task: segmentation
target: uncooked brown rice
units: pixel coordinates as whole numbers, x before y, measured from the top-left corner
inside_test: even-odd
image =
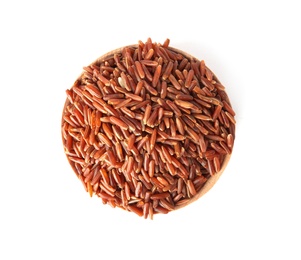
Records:
[[[90,195],[96,194],[106,204],[136,213],[137,215],[152,219],[154,214],[161,213],[165,214],[188,203],[204,186],[209,179],[220,171],[227,155],[231,154],[235,137],[235,114],[224,87],[206,65],[204,61],[189,57],[169,46],[169,38],[163,44],[155,43],[150,38],[144,43],[140,40],[137,45],[125,47],[118,52],[112,54],[85,67],[83,73],[70,89],[66,90],[67,97],[62,118],[62,135],[65,153],[74,171]]]

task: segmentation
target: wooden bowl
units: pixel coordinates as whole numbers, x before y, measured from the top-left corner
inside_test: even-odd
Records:
[[[182,208],[197,200],[208,192],[216,183],[224,171],[231,157],[231,154],[226,154],[218,172],[213,175],[211,175],[201,189],[191,198],[187,201],[183,202],[182,204],[175,207],[175,210]],[[114,54],[120,54],[125,47],[137,48],[137,44],[133,45],[130,45],[119,48],[109,52],[101,56],[89,65],[98,64],[104,61],[114,57]],[[191,55],[181,50],[171,47],[167,47],[174,52],[182,55],[190,61],[191,60],[195,61],[199,59],[197,59]],[[67,97],[63,110],[62,123],[61,125],[63,130],[64,118],[66,107],[71,103]],[[73,170],[79,178],[74,162],[69,160],[68,155],[67,158]],[[221,83],[220,82],[213,72],[213,78],[217,83]],[[228,98],[225,91],[225,96],[229,105],[231,106],[230,100]],[[62,129],[62,138],[64,144],[65,140],[63,131]],[[233,138],[234,136],[235,129],[235,125],[234,127]],[[82,74],[77,78],[80,79]],[[86,188],[87,192],[88,190],[87,186]],[[82,183],[84,181],[81,179]]]

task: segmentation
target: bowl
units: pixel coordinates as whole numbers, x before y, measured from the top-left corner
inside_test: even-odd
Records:
[[[68,162],[88,193],[100,197],[103,203],[135,213],[140,216],[152,219],[155,214],[166,213],[182,208],[199,199],[213,187],[224,171],[230,159],[234,144],[235,134],[235,115],[225,88],[204,62],[181,50],[170,46],[168,38],[163,44],[154,43],[150,38],[144,43],[140,41],[136,44],[125,46],[104,54],[86,67],[70,89],[66,90],[67,97],[63,110],[61,126],[63,146]]]

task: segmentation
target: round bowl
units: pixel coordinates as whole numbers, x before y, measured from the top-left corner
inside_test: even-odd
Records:
[[[149,44],[150,39],[148,39],[148,42],[125,46],[109,52],[103,55],[98,58],[88,66],[85,69],[75,82],[71,89],[67,90],[67,97],[66,101],[64,105],[61,125],[62,131],[62,139],[64,147],[65,152],[68,160],[73,170],[76,174],[83,184],[85,188],[91,195],[96,194],[102,199],[105,204],[109,204],[114,207],[118,207],[135,213],[146,218],[148,217],[152,219],[153,215],[157,213],[165,213],[182,208],[197,200],[209,191],[213,187],[220,177],[224,171],[230,159],[234,143],[235,133],[235,120],[234,118],[235,114],[231,106],[231,103],[228,97],[224,88],[221,83],[213,72],[205,65],[204,61],[201,61],[189,54],[183,51],[169,46],[165,43],[162,45],[159,44],[158,46],[164,47],[169,50],[172,54],[176,55],[180,55],[188,60],[188,62],[193,62],[199,66],[201,71],[203,66],[202,77],[203,81],[201,81],[195,72],[194,79],[198,79],[198,86],[202,87],[202,89],[207,88],[208,90],[207,84],[211,83],[210,87],[214,86],[215,90],[212,90],[214,100],[210,102],[210,98],[204,98],[205,106],[211,105],[211,111],[218,106],[222,107],[223,115],[227,115],[226,120],[223,116],[219,116],[221,112],[216,116],[214,120],[209,120],[212,124],[216,121],[219,121],[219,127],[223,126],[225,128],[222,130],[215,130],[220,135],[213,135],[211,131],[207,129],[209,133],[206,135],[200,132],[198,136],[203,135],[205,140],[207,148],[213,143],[217,144],[218,148],[214,146],[215,150],[212,147],[210,148],[216,152],[216,157],[218,157],[220,161],[218,162],[219,166],[216,166],[213,162],[212,158],[207,160],[208,164],[204,166],[201,162],[206,163],[206,159],[204,155],[207,150],[201,154],[199,151],[199,156],[202,157],[199,163],[203,169],[212,167],[219,170],[210,173],[208,169],[208,174],[204,174],[207,179],[196,192],[191,192],[188,185],[189,176],[183,177],[184,183],[186,186],[187,192],[189,196],[186,198],[178,201],[179,203],[170,203],[172,199],[169,199],[167,205],[163,204],[166,202],[164,197],[161,202],[160,195],[158,197],[154,196],[153,202],[149,197],[146,202],[145,196],[153,196],[153,193],[145,195],[145,188],[140,194],[144,191],[143,199],[138,199],[137,197],[137,202],[134,201],[131,205],[124,202],[125,190],[125,182],[127,182],[126,177],[123,184],[119,187],[115,187],[115,191],[108,192],[111,196],[107,194],[102,194],[106,192],[101,192],[100,183],[97,188],[94,188],[98,185],[93,182],[92,178],[96,178],[97,173],[94,173],[92,177],[86,177],[90,174],[85,173],[86,167],[84,162],[86,158],[83,153],[78,152],[71,152],[72,146],[70,149],[70,142],[73,144],[78,140],[78,144],[84,135],[83,130],[85,126],[84,120],[86,123],[89,119],[81,119],[83,120],[80,124],[80,120],[74,115],[70,116],[70,110],[76,110],[74,107],[78,108],[76,109],[78,114],[79,110],[84,118],[83,106],[79,107],[74,104],[80,100],[80,95],[85,96],[78,90],[84,82],[78,83],[83,80],[83,75],[87,72],[87,68],[91,68],[91,66],[96,65],[102,64],[106,61],[114,59],[114,55],[120,56],[124,53],[126,49],[131,50],[135,52],[134,50],[142,49],[143,45],[145,49],[146,44]],[[152,206],[154,204],[154,200],[159,200],[160,202],[157,206],[159,210],[156,211],[156,208],[149,210],[149,201],[152,201]],[[123,201],[123,203],[119,204],[110,200],[113,192],[117,192],[116,198],[117,197],[116,201]],[[166,195],[168,192],[172,195],[172,191],[157,188],[154,193],[159,194],[159,190]],[[102,119],[106,122],[111,119],[105,119],[109,116],[102,114]],[[222,142],[227,144],[228,138],[230,139],[227,147],[222,146],[218,145],[222,143]],[[100,181],[106,179],[102,174],[97,174],[102,176],[98,177]],[[95,150],[103,148],[95,145]],[[105,188],[103,182],[101,187],[106,191],[106,186]],[[170,86],[172,86],[168,77],[167,81]],[[72,100],[76,95],[77,100],[78,101]],[[116,168],[121,168],[121,162]],[[158,127],[158,125],[153,127],[153,130]],[[193,179],[189,182],[190,186],[193,181]],[[192,174],[192,176],[198,176],[198,174]],[[134,188],[137,184],[137,179],[136,181],[135,182]],[[224,141],[220,141],[222,137],[223,136]],[[93,166],[89,167],[92,173],[91,167],[93,170]],[[157,43],[152,43],[151,47],[152,46]],[[162,78],[163,69],[162,69],[161,76]],[[125,87],[120,84],[119,87]],[[225,129],[228,123],[229,127]],[[140,136],[135,134],[136,135],[137,139]],[[136,192],[132,191],[131,195]],[[116,160],[116,152],[114,156]],[[101,172],[101,168],[97,170]],[[92,82],[87,82],[88,85]],[[170,204],[172,204],[173,207],[171,208]],[[165,63],[163,61],[162,67]],[[75,127],[73,127],[69,125],[71,124]],[[163,142],[162,147],[165,146]],[[83,156],[76,156],[76,154]],[[79,164],[82,168],[80,170]],[[135,195],[131,197],[136,198]],[[204,71],[204,65],[206,70]],[[97,86],[96,82],[94,86]],[[204,93],[202,92],[200,89],[200,93]],[[185,111],[184,107],[182,111]],[[107,152],[108,146],[106,150],[106,154]],[[200,172],[199,175],[203,175]],[[93,184],[89,184],[90,181]],[[166,65],[168,62],[167,58]],[[72,120],[69,119],[72,117]],[[75,126],[79,126],[77,128]],[[72,139],[74,141],[70,141]],[[107,180],[109,180],[109,176]],[[154,189],[150,189],[149,191]],[[117,66],[114,67],[118,68]],[[90,96],[87,97],[91,98]],[[187,78],[187,72],[186,75]],[[125,140],[127,142],[129,141]]]

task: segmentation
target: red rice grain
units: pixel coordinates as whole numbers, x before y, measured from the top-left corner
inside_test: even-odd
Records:
[[[62,135],[65,153],[77,176],[90,196],[94,194],[101,198],[103,203],[129,211],[145,218],[153,219],[154,214],[165,214],[187,204],[198,194],[209,178],[221,171],[226,155],[232,153],[235,136],[235,114],[224,87],[204,62],[185,56],[169,46],[169,38],[162,44],[156,44],[149,37],[146,42],[139,41],[138,45],[126,47],[115,53],[84,68],[82,75],[66,93],[67,97],[62,117]]]

